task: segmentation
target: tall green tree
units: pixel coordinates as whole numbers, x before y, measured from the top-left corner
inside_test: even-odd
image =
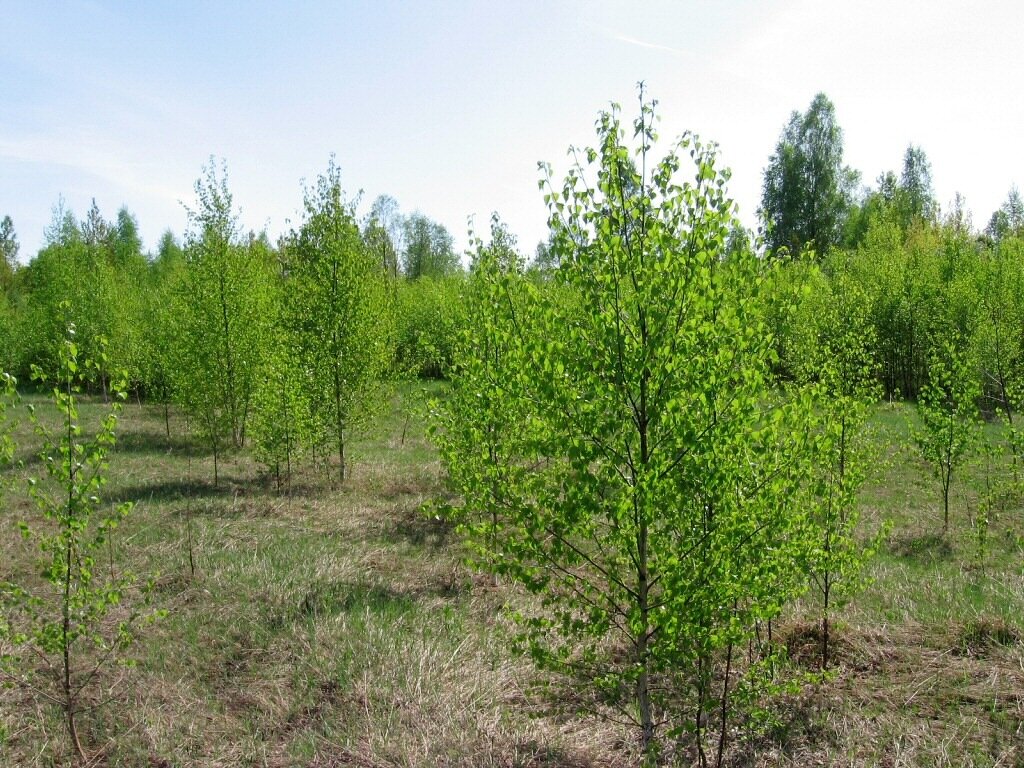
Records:
[[[424,278],[414,281],[403,281],[395,287],[396,365],[398,375],[433,379],[446,378],[450,370],[459,332],[464,322],[463,312],[465,280],[461,274],[441,279]]]
[[[268,286],[273,270],[266,250],[254,242],[244,242],[240,237],[225,168],[219,173],[212,162],[195,185],[197,204],[189,213],[189,225],[185,248],[185,272],[178,298],[182,315],[175,370],[178,379],[174,389],[182,404],[196,416],[215,455],[215,479],[217,475],[216,460],[225,447],[242,447],[245,443],[246,425],[258,376],[270,312],[268,305]]]
[[[51,220],[44,231],[44,246],[55,245],[66,245],[83,239],[82,232],[72,210],[67,205],[62,195],[51,209]]]
[[[557,262],[557,256],[552,246],[550,238],[539,241],[536,246],[534,254],[530,265],[532,269],[542,276],[548,276],[559,266]]]
[[[18,332],[18,316],[6,293],[0,290],[0,373],[16,370],[19,362],[20,354]]]
[[[111,260],[117,268],[137,268],[145,264],[138,222],[135,217],[125,206],[119,209],[111,230],[110,237]]]
[[[0,224],[0,292],[9,290],[13,281],[14,272],[17,267],[17,258],[20,247],[14,228],[13,221],[9,215],[5,215]]]
[[[793,112],[780,138],[764,172],[761,203],[761,216],[766,228],[766,245],[772,253],[786,247],[794,255],[809,245],[817,254],[824,254],[829,248],[838,243],[845,217],[850,206],[852,191],[857,175],[843,164],[843,134],[837,122],[833,104],[822,92],[815,96],[806,113]]]
[[[879,394],[874,334],[868,297],[837,252],[833,252],[834,258],[825,263],[832,276],[827,281],[817,264],[812,264],[799,310],[793,365],[798,383],[818,390],[820,441],[817,446],[816,471],[808,502],[816,545],[808,567],[811,582],[821,600],[821,668],[829,667],[833,612],[863,584],[862,571],[877,547],[877,538],[866,541],[859,530],[858,496],[866,477],[872,442],[868,436],[867,417]]]
[[[176,367],[184,352],[180,347],[183,330],[183,282],[187,271],[184,252],[170,231],[166,231],[159,241],[157,253],[148,270],[145,293],[147,306],[142,318],[141,342],[144,347],[142,354],[144,365],[143,380],[147,398],[163,406],[167,439],[171,437],[170,418],[170,405],[174,398],[174,386],[183,383],[176,374]]]
[[[920,222],[905,233],[895,216],[881,215],[872,218],[863,241],[850,256],[848,265],[855,283],[865,290],[870,304],[875,343],[874,354],[887,398],[915,398],[926,380],[929,355],[935,340],[948,331],[949,326],[941,250],[940,233],[932,226]]]
[[[477,554],[476,563],[539,594],[543,608],[522,617],[523,639],[542,668],[580,680],[593,709],[631,718],[647,762],[654,763],[665,733],[691,733],[704,759],[708,723],[726,715],[737,672],[732,654],[759,619],[770,618],[804,583],[796,564],[806,543],[795,492],[809,470],[802,419],[811,412],[804,401],[777,407],[768,377],[773,344],[764,320],[764,264],[747,251],[723,259],[735,218],[713,147],[687,135],[658,161],[654,155],[653,105],[644,101],[631,131],[639,146],[627,147],[617,107],[599,116],[597,148],[584,150],[560,188],[546,175],[544,186],[560,265],[550,292],[503,267],[493,253],[479,260],[471,278],[471,321],[456,359],[451,397],[439,405],[437,437],[452,483],[464,502],[453,512]],[[686,157],[692,158],[690,180],[677,179]],[[719,723],[718,761],[729,727]]]
[[[905,228],[915,219],[931,220],[935,216],[937,209],[932,180],[931,165],[923,149],[918,146],[908,145],[905,154],[899,184],[901,211]]]
[[[117,275],[110,262],[108,240],[94,235],[97,230],[105,230],[105,223],[94,201],[90,214],[92,233],[88,238],[83,233],[87,224],[79,225],[71,212],[65,209],[62,201],[58,201],[44,247],[26,268],[22,285],[26,294],[24,314],[20,329],[24,354],[23,375],[33,363],[51,369],[56,365],[59,342],[69,321],[76,326],[76,345],[89,359],[100,359],[99,351],[102,339],[116,353],[129,348],[118,332],[130,326],[131,322],[121,322],[123,307],[134,300],[129,289],[119,289]],[[101,373],[98,379],[99,386],[106,392],[106,375]]]
[[[394,347],[392,303],[384,265],[365,245],[358,228],[353,205],[345,199],[340,180],[340,170],[332,159],[325,174],[318,178],[316,186],[305,191],[305,217],[288,250],[288,321],[295,343],[307,368],[305,399],[317,419],[322,440],[336,449],[342,482],[348,471],[346,448],[351,432],[363,422],[369,408],[378,400],[380,383],[392,360]]]
[[[374,200],[363,233],[364,239],[371,252],[376,254],[384,270],[394,278],[398,277],[404,238],[404,222],[396,200],[388,195],[381,195]]]
[[[109,306],[110,340],[110,356],[112,368],[127,371],[130,387],[139,397],[147,385],[147,376],[150,366],[148,358],[150,351],[145,336],[147,314],[152,311],[149,277],[149,265],[142,251],[142,244],[137,221],[127,208],[121,207],[111,225],[103,249],[103,258],[106,263],[111,301]]]
[[[493,212],[489,221],[490,238],[486,251],[489,257],[497,260],[499,268],[505,271],[520,273],[525,269],[526,259],[518,250],[517,239],[502,220],[497,212]],[[482,249],[479,246],[471,258],[470,270],[475,269]]]
[[[12,295],[15,281],[15,273],[18,268],[17,256],[20,248],[11,218],[5,215],[0,222],[0,373],[15,370],[19,360],[19,346],[16,331],[18,319]]]
[[[923,388],[917,401],[917,410],[923,426],[914,432],[914,440],[922,457],[929,465],[941,485],[943,510],[943,535],[948,535],[950,515],[950,491],[954,475],[973,446],[978,432],[977,400],[980,394],[978,383],[970,364],[967,346],[962,340],[954,337],[948,339],[931,353],[928,369],[929,380]]]
[[[7,415],[7,411],[15,400],[16,396],[16,382],[15,377],[0,369],[0,470],[4,470],[14,457],[14,444],[10,434],[12,428]],[[0,480],[0,500],[4,491],[4,480]]]
[[[95,198],[92,198],[90,207],[80,225],[80,229],[83,239],[88,246],[95,248],[108,245],[112,229],[110,223],[104,219],[100,211]]]
[[[404,220],[403,233],[405,244],[403,263],[403,271],[408,279],[417,279],[423,277],[442,278],[460,270],[459,256],[454,252],[453,238],[444,226],[417,211]]]
[[[860,200],[851,206],[843,231],[842,242],[848,248],[855,248],[863,243],[873,222],[879,219],[895,222],[906,235],[913,227],[936,222],[939,204],[935,201],[931,172],[931,165],[923,149],[909,144],[904,155],[902,171],[898,177],[892,170],[878,176],[876,188],[865,190]]]
[[[986,227],[985,233],[994,240],[998,241],[1009,235],[1021,235],[1024,231],[1024,201],[1015,185],[1010,190],[1004,203],[992,215]]]

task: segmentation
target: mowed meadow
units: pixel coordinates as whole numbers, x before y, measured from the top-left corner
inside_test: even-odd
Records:
[[[595,149],[577,150],[564,178],[540,166],[551,234],[529,262],[497,213],[460,258],[443,226],[381,197],[361,219],[334,162],[305,191],[301,222],[277,241],[240,229],[224,166],[204,169],[182,245],[169,232],[147,258],[128,210],[109,223],[94,204],[83,221],[58,207],[43,250],[25,266],[10,264],[17,245],[9,219],[0,226],[0,371],[0,465],[0,766],[99,766],[1020,766],[1024,762],[1024,207],[1015,189],[981,232],[961,207],[940,211],[923,150],[909,146],[900,177],[890,172],[855,198],[831,101],[819,93],[806,114],[794,112],[765,171],[762,236],[742,228],[714,145],[691,134],[658,145],[656,107],[640,87],[638,115],[626,120],[616,105],[597,117]]]

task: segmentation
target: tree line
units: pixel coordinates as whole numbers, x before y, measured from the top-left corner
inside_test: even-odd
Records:
[[[196,335],[220,313],[225,381],[217,383],[230,434],[192,401],[198,424],[222,443],[241,446],[256,394],[247,377],[259,346],[281,347],[266,338],[267,328],[288,325],[274,304],[300,305],[280,292],[319,246],[310,236],[316,217],[306,190],[306,225],[271,242],[265,233],[241,232],[226,181],[226,169],[211,165],[196,185],[196,198],[183,244],[166,231],[152,253],[144,254],[135,217],[124,207],[108,222],[94,203],[80,221],[59,201],[42,248],[24,267],[18,261],[19,244],[9,215],[0,224],[0,367],[27,382],[32,364],[50,364],[64,320],[57,306],[68,300],[85,354],[100,337],[109,341],[112,367],[127,371],[131,392],[162,402],[206,396],[182,391],[189,374],[170,380],[186,361],[170,359],[180,330],[167,327],[167,318],[187,324]],[[735,222],[727,249],[750,248],[763,257],[792,262],[782,280],[831,282],[841,270],[862,289],[876,335],[874,355],[886,397],[915,398],[927,377],[925,367],[934,339],[955,329],[965,343],[984,344],[976,314],[980,305],[1012,299],[1013,291],[993,294],[991,287],[1013,282],[1013,256],[1024,231],[1024,205],[1015,187],[981,232],[975,231],[960,197],[944,215],[934,196],[930,163],[921,147],[908,146],[901,171],[881,174],[873,186],[859,186],[859,174],[843,163],[843,135],[829,98],[818,93],[805,113],[793,112],[764,171],[759,233],[747,231]],[[373,202],[366,216],[357,216],[356,201],[339,199],[332,215],[348,238],[341,250],[356,253],[393,284],[388,293],[392,353],[388,373],[440,378],[449,366],[465,285],[462,261],[446,228],[418,212],[403,216],[395,199],[384,195]],[[776,316],[772,328],[780,353],[779,373],[793,377],[800,340],[799,321]],[[538,244],[529,267],[534,279],[544,280],[559,266],[551,240]],[[985,395],[1001,398],[1004,412],[1009,405],[1004,373],[978,372]],[[248,341],[231,341],[233,323],[254,334]],[[340,176],[333,162],[328,170],[341,193]],[[989,306],[988,312],[1004,317],[1010,308]],[[188,296],[192,315],[174,302]],[[188,362],[195,373],[201,344]],[[497,223],[516,249],[513,236]]]

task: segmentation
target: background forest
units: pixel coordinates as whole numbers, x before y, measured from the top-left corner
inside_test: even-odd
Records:
[[[740,224],[714,146],[688,133],[670,145],[656,135],[656,107],[641,91],[638,115],[624,119],[618,106],[598,116],[594,148],[574,150],[565,177],[539,167],[551,234],[528,257],[496,213],[461,256],[445,227],[382,196],[362,215],[334,160],[305,190],[300,222],[277,240],[241,230],[225,167],[211,160],[196,183],[185,234],[166,233],[148,254],[128,208],[109,221],[94,203],[81,220],[58,202],[42,248],[23,263],[11,218],[0,223],[0,371],[6,371],[0,419],[0,520],[9,532],[0,548],[0,760],[19,765],[1015,765],[1024,759],[1024,498],[1020,412],[1024,399],[1024,204],[1017,190],[978,227],[959,199],[940,207],[924,149],[907,146],[902,167],[867,184],[843,162],[843,134],[825,94],[791,117],[764,169],[759,232]]]

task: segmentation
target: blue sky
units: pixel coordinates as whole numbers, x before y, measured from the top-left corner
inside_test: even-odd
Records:
[[[805,109],[818,90],[830,96],[845,134],[846,160],[870,183],[884,170],[898,170],[908,142],[921,145],[932,162],[936,193],[944,208],[960,190],[981,227],[1015,182],[1024,185],[1024,104],[1018,82],[1024,67],[1024,3],[1001,3],[794,0],[775,2],[279,2],[38,2],[1,0],[4,45],[0,47],[0,213],[12,215],[25,260],[35,254],[59,196],[81,218],[94,197],[108,219],[124,204],[137,216],[147,249],[167,227],[182,235],[195,181],[211,155],[224,159],[243,226],[277,235],[299,218],[303,178],[313,180],[334,152],[348,192],[363,190],[363,211],[377,194],[391,194],[406,213],[418,210],[444,223],[463,246],[469,215],[484,229],[491,211],[500,212],[528,254],[545,234],[545,211],[538,183],[537,161],[550,161],[559,176],[567,167],[566,149],[591,142],[596,112],[616,100],[630,117],[638,79],[658,101],[664,141],[689,129],[720,143],[723,162],[734,170],[730,189],[748,226],[754,224],[764,166],[792,109]]]

